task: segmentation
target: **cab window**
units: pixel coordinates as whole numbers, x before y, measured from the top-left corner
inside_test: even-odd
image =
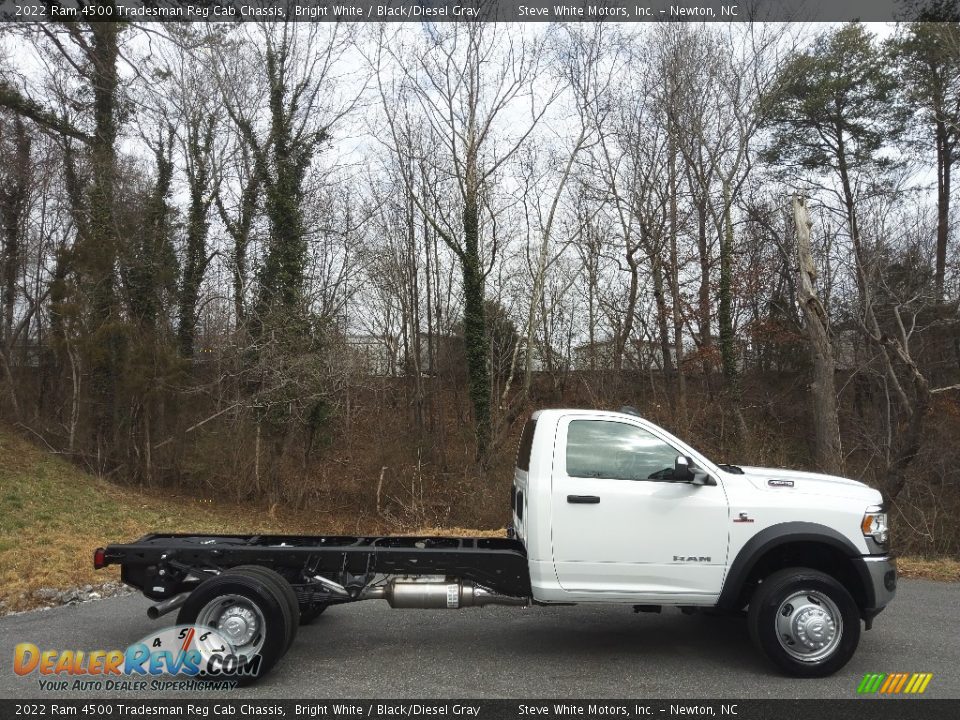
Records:
[[[575,420],[570,422],[567,435],[566,460],[567,475],[572,477],[632,480],[669,480],[679,451],[642,428],[619,422],[587,420]]]
[[[533,439],[536,427],[536,420],[531,418],[524,426],[519,444],[516,465],[517,469],[524,471],[529,471],[530,459]]]

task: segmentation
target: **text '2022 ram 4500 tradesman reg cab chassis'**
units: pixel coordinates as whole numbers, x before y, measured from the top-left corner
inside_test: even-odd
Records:
[[[332,605],[381,598],[395,608],[458,608],[470,606],[617,603],[652,612],[671,605],[690,613],[700,608],[747,613],[750,635],[764,654],[782,670],[796,676],[825,676],[841,668],[857,649],[863,620],[867,629],[896,592],[896,569],[888,551],[887,520],[880,493],[857,481],[812,473],[715,464],[679,439],[631,411],[545,410],[535,413],[522,431],[512,489],[513,527],[509,538],[149,535],[133,543],[97,549],[95,567],[120,564],[123,581],[157,602],[147,610],[152,619],[179,608],[178,624],[214,628],[250,666],[249,678],[264,675],[288,649],[298,628]]]

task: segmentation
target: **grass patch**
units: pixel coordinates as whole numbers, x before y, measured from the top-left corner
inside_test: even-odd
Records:
[[[120,579],[118,567],[94,572],[91,555],[96,547],[110,543],[131,541],[149,532],[349,534],[360,532],[357,520],[350,522],[316,513],[292,513],[256,504],[214,503],[209,500],[119,486],[87,474],[64,459],[43,451],[8,430],[0,428],[0,597],[5,613],[43,605],[32,593],[41,587],[63,589]],[[363,532],[375,531],[377,523],[368,522]]]
[[[128,542],[150,532],[200,533],[370,534],[409,532],[422,535],[502,536],[505,531],[480,531],[463,528],[433,528],[405,529],[368,517],[339,517],[318,512],[293,512],[260,504],[240,504],[120,486],[88,474],[67,461],[36,446],[0,426],[0,603],[0,613],[28,609],[46,604],[33,594],[40,588],[65,589],[119,580],[119,567],[95,571],[92,566],[92,554],[96,547],[118,542]]]
[[[912,556],[897,557],[897,565],[899,577],[910,578],[920,578],[951,582],[960,582],[960,561],[952,558],[928,558]]]

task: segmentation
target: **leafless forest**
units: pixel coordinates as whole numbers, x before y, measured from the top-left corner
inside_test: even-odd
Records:
[[[952,4],[933,5],[934,22],[894,26],[733,24],[565,25],[124,24],[5,25],[0,32],[0,412],[9,426],[117,483],[321,509],[375,522],[503,526],[516,439],[525,416],[536,407],[632,405],[721,461],[816,469],[862,479],[881,489],[893,504],[900,549],[930,554],[960,554],[960,258],[952,170],[960,154],[960,25]]]

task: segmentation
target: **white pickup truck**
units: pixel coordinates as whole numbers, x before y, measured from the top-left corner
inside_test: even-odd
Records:
[[[782,670],[795,676],[827,676],[842,667],[857,649],[862,621],[866,628],[895,595],[897,576],[888,548],[887,518],[880,493],[855,480],[811,473],[716,464],[665,430],[631,412],[561,409],[537,411],[526,423],[520,442],[512,489],[513,524],[507,538],[150,535],[132,543],[97,549],[94,566],[120,564],[123,580],[159,602],[148,610],[152,619],[178,608],[178,623],[214,628],[244,660],[251,679],[266,673],[290,647],[298,627],[333,605],[380,598],[397,608],[455,608],[493,604],[522,605],[617,603],[652,612],[671,605],[683,610],[748,611],[748,627],[755,644]]]

